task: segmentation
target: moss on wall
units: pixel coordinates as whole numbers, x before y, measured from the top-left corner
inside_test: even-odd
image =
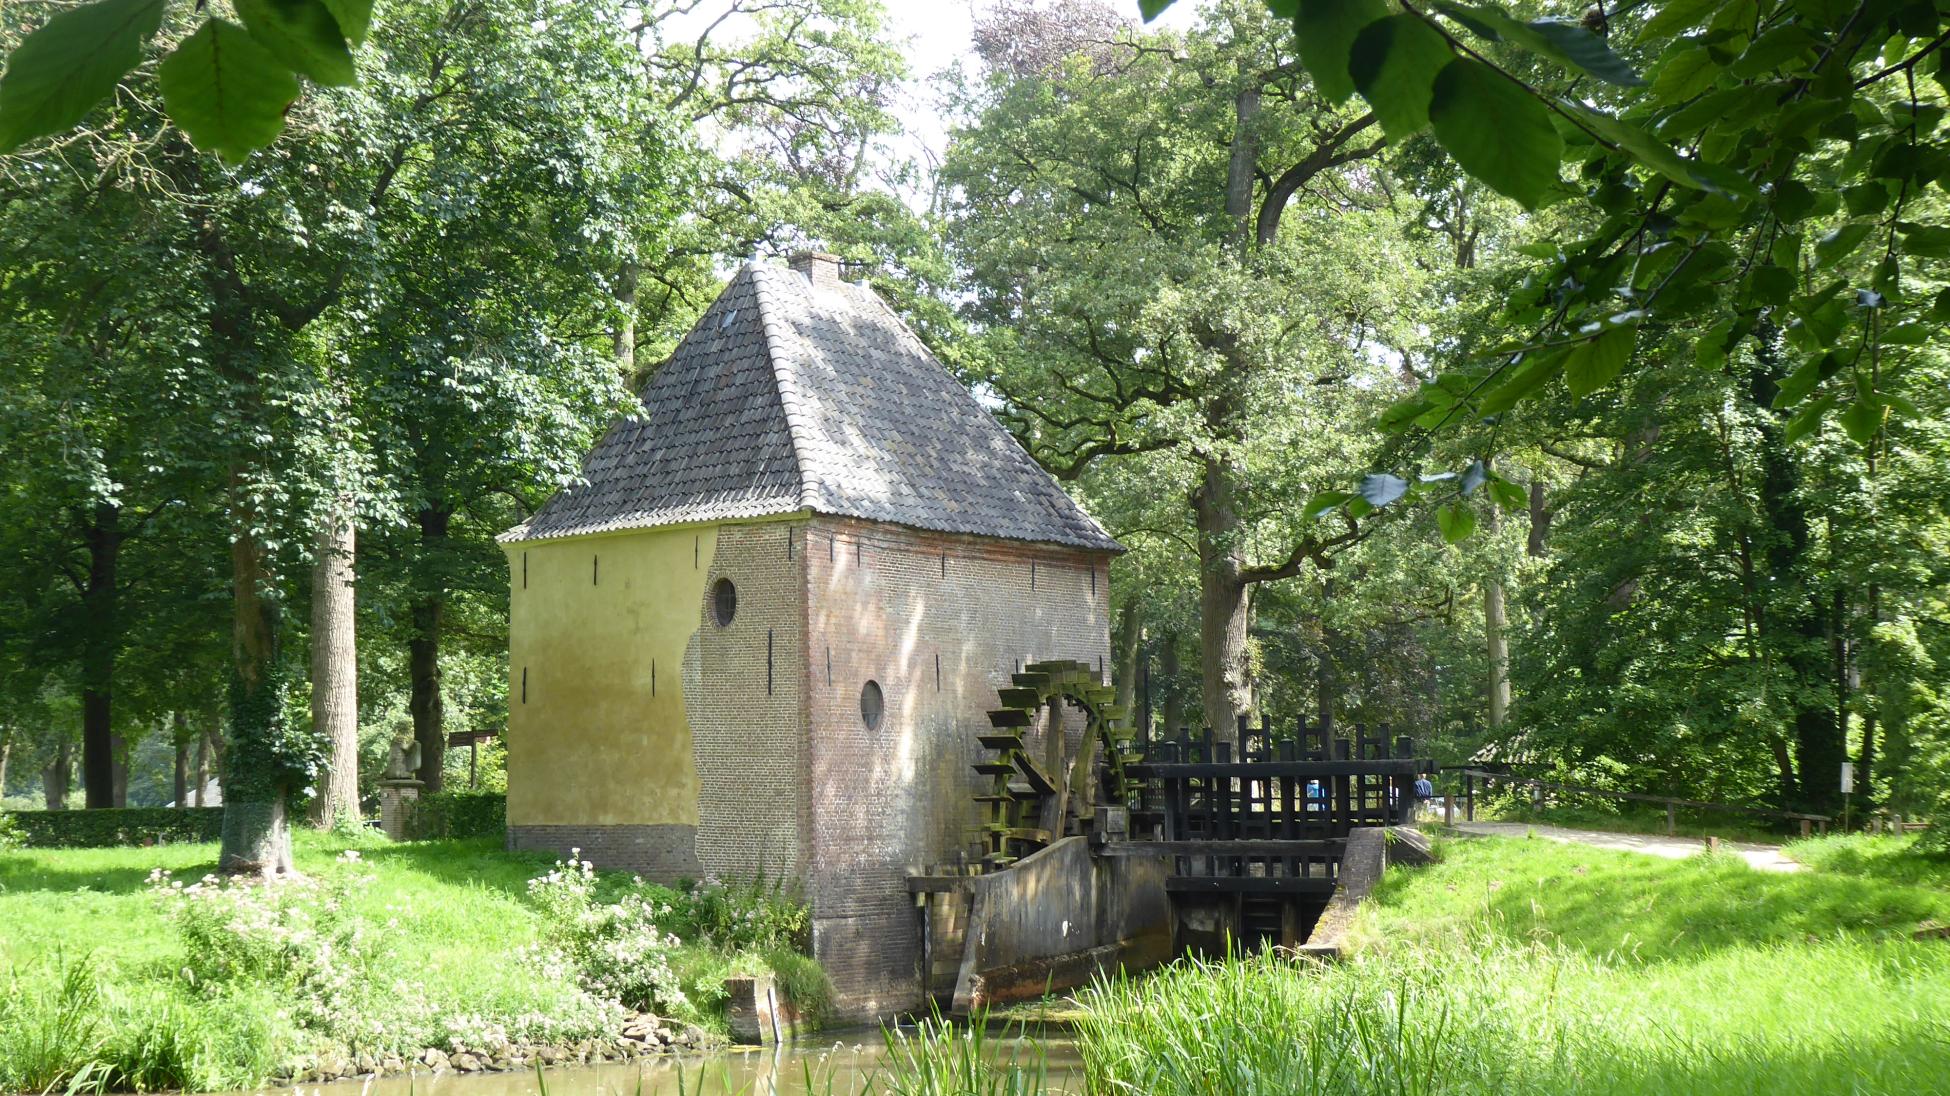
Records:
[[[689,526],[506,545],[511,571],[508,818],[510,825],[697,825],[698,787],[683,693],[682,666],[687,645],[700,625],[702,597],[716,548],[716,526]]]

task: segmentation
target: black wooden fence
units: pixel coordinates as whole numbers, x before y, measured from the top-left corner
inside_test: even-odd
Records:
[[[1173,856],[1172,890],[1181,892],[1323,894],[1332,891],[1349,832],[1358,826],[1383,826],[1404,822],[1413,808],[1415,776],[1433,769],[1430,759],[1414,757],[1411,738],[1393,736],[1385,723],[1372,732],[1360,723],[1343,729],[1299,720],[1289,730],[1264,723],[1254,729],[1243,718],[1231,737],[1184,733],[1145,744],[1143,761],[1127,767],[1127,775],[1139,784],[1128,839],[1111,853]]]

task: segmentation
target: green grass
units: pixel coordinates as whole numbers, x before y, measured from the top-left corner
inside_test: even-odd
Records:
[[[1826,873],[1853,876],[1882,883],[1950,890],[1950,852],[1919,849],[1917,835],[1873,837],[1861,833],[1813,838],[1789,844],[1784,851],[1795,860]]]
[[[1086,1012],[1078,1037],[1094,1091],[1162,1093],[1726,1093],[1935,1093],[1950,1071],[1950,944],[1909,938],[1919,923],[1950,917],[1941,866],[1909,867],[1900,848],[1864,839],[1855,848],[1831,838],[1810,857],[1858,865],[1788,874],[1762,873],[1727,855],[1676,861],[1521,838],[1445,842],[1433,867],[1391,871],[1359,919],[1360,952],[1339,966],[1268,957],[1217,963],[1184,962],[1153,978],[1105,983],[1080,997]]]
[[[360,1050],[406,1054],[464,1039],[476,1047],[492,1025],[514,1039],[559,1042],[608,1033],[612,1019],[562,971],[549,972],[524,954],[544,937],[544,915],[528,895],[528,882],[553,864],[547,857],[505,853],[492,838],[395,844],[373,835],[343,835],[305,830],[295,835],[295,863],[308,883],[280,884],[274,893],[313,905],[342,890],[342,923],[357,924],[373,960],[343,964],[351,983],[328,1000],[244,977],[219,986],[194,984],[184,934],[147,878],[157,868],[190,885],[215,867],[216,845],[74,850],[21,850],[0,854],[0,1091],[65,1088],[134,1090],[254,1087],[306,1054]],[[823,975],[798,955],[729,953],[699,943],[674,950],[670,959],[694,1001],[714,1008],[724,975],[734,968],[775,968],[810,997],[823,988]],[[629,885],[626,876],[603,877],[597,896],[612,899]],[[712,1026],[716,1013],[679,1017]]]

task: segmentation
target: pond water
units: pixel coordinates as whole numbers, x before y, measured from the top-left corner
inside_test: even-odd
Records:
[[[535,1072],[414,1074],[301,1088],[329,1096],[463,1096],[853,1096],[890,1093],[886,1042],[878,1028],[826,1033],[779,1047],[729,1049],[704,1055],[671,1056],[609,1065],[550,1068],[540,1080]],[[1066,1036],[1022,1038],[992,1034],[986,1051],[997,1060],[1042,1064],[1046,1093],[1082,1092],[1081,1065],[1074,1045]]]

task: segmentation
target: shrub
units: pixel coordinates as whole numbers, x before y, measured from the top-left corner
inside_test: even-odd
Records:
[[[203,808],[111,808],[107,809],[16,812],[10,815],[26,846],[41,848],[97,848],[162,844],[214,842],[220,838],[223,810],[220,806]]]
[[[671,921],[666,926],[683,937],[699,939],[728,950],[757,950],[788,949],[803,952],[811,950],[811,919],[809,907],[786,894],[783,886],[760,878],[747,884],[727,883],[709,877],[702,882],[688,881],[681,883],[670,906]]]
[[[442,792],[421,797],[414,805],[408,827],[412,838],[418,840],[479,837],[504,837],[506,830],[506,797],[504,793],[481,792]]]
[[[24,847],[25,841],[25,834],[11,814],[6,812],[0,812],[0,855]]]
[[[316,1031],[348,1035],[361,1031],[362,995],[373,952],[364,923],[347,909],[347,897],[364,879],[343,877],[329,883],[295,881],[274,886],[207,875],[188,887],[159,868],[148,877],[183,939],[185,955],[181,973],[191,988],[213,993],[264,985],[281,993],[290,1003],[295,1020]],[[346,859],[356,861],[356,852],[347,852]]]
[[[528,882],[529,894],[544,917],[540,959],[545,972],[570,976],[589,993],[634,1009],[672,1016],[694,1016],[698,1010],[685,991],[671,960],[683,942],[659,925],[672,911],[654,892],[663,888],[635,888],[613,903],[597,901],[593,864],[579,860],[579,848],[551,871]]]

